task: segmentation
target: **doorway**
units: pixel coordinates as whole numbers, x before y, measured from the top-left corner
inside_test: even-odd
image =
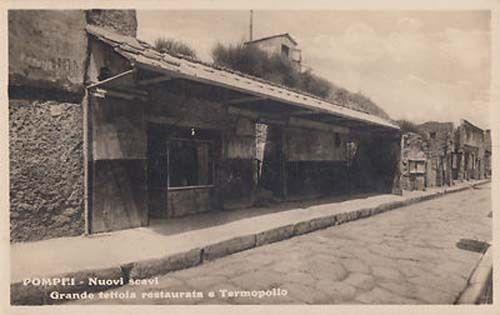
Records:
[[[257,133],[257,155],[258,165],[257,170],[258,174],[257,179],[257,186],[260,193],[270,192],[274,198],[286,199],[285,174],[284,141],[284,132],[283,127],[276,125],[258,123],[256,127]]]

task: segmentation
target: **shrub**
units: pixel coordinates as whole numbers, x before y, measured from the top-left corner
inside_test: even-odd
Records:
[[[266,53],[252,46],[246,46],[242,43],[234,45],[224,46],[218,42],[212,50],[212,54],[215,64],[229,68],[258,77],[263,77],[263,75],[267,69],[264,69],[264,65],[267,57]]]
[[[326,80],[315,75],[310,70],[302,73],[296,70],[288,59],[278,54],[269,55],[256,47],[242,43],[225,46],[218,42],[212,51],[212,55],[215,64],[226,67],[280,84],[293,88],[299,89],[317,96],[325,98],[328,96],[331,90],[331,84]]]
[[[174,39],[166,38],[162,38],[155,39],[155,43],[154,45],[156,49],[162,52],[170,53],[176,55],[181,55],[188,56],[193,58],[197,58],[195,50],[185,43]]]

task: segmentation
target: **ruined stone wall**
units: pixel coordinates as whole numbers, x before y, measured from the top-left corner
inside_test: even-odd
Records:
[[[10,166],[10,203],[11,241],[31,241],[63,236],[78,235],[84,233],[83,188],[83,158],[82,109],[80,104],[68,103],[56,101],[19,100],[9,100]]]
[[[52,89],[74,93],[83,94],[83,85],[87,48],[87,35],[85,29],[86,24],[84,10],[9,10],[8,16],[9,38],[9,87],[27,87],[41,89]]]
[[[421,190],[425,189],[426,182],[425,177],[428,171],[428,144],[422,136],[414,133],[407,133],[402,136],[401,161],[401,185],[403,190]],[[415,161],[418,160],[424,161],[425,173],[421,174],[410,174],[410,161]]]
[[[459,180],[480,179],[484,179],[487,161],[485,161],[486,144],[483,130],[473,125],[466,120],[462,120],[460,124],[455,131],[455,153],[459,155],[461,160],[458,169],[455,170],[454,177]]]
[[[435,187],[437,184],[437,177],[439,172],[438,165],[438,158],[436,157],[429,157],[427,160],[426,164],[425,181],[425,186],[428,187]]]
[[[428,122],[418,126],[418,129],[427,135],[426,140],[428,147],[428,171],[426,175],[426,182],[428,187],[448,185],[452,185],[452,153],[454,150],[453,123]]]
[[[10,174],[10,207],[11,241],[31,241],[63,236],[83,234],[85,226],[83,197],[84,192],[83,137],[83,112],[81,103],[83,95],[87,47],[86,24],[84,10],[10,10],[9,15],[9,96]]]

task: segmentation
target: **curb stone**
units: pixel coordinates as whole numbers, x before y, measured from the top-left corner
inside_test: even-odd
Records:
[[[203,248],[202,255],[203,261],[207,260],[211,260],[232,254],[241,251],[255,247],[256,243],[256,235],[249,235],[237,237],[219,242],[214,244],[209,245]]]
[[[66,293],[93,292],[103,291],[118,286],[88,286],[86,280],[90,277],[97,277],[101,279],[117,279],[122,278],[128,281],[129,278],[140,279],[146,278],[196,266],[204,262],[223,257],[234,253],[308,233],[355,220],[368,217],[424,201],[431,200],[452,193],[463,191],[490,182],[490,180],[469,184],[471,185],[455,188],[451,188],[427,195],[410,198],[402,201],[396,201],[383,204],[374,207],[364,208],[322,217],[318,217],[249,235],[239,236],[185,252],[147,260],[139,261],[117,267],[103,269],[87,270],[61,275],[55,275],[51,277],[75,277],[77,282],[81,281],[85,284],[73,286],[54,286],[48,287],[24,286],[22,282],[11,283],[11,305],[34,305],[53,304],[58,303],[50,299],[48,295],[52,290]]]
[[[269,230],[256,234],[256,247],[287,239],[294,235],[294,224],[284,226],[280,227]]]
[[[201,263],[202,255],[202,249],[197,248],[186,252],[166,256],[162,258],[156,258],[138,262],[132,264],[127,278],[138,279],[143,279],[157,275],[164,274],[170,272],[195,266]]]
[[[492,247],[491,245],[483,255],[471,274],[470,278],[468,280],[467,286],[457,300],[455,304],[477,304],[488,283],[489,278],[492,273],[493,264],[492,251]]]

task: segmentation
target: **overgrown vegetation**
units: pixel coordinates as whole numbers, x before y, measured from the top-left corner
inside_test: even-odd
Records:
[[[176,55],[182,55],[194,58],[197,58],[196,51],[187,44],[183,42],[174,39],[168,38],[162,38],[155,39],[155,43],[154,45],[157,50],[161,52],[164,52]]]
[[[212,54],[215,64],[226,67],[280,84],[301,90],[326,99],[330,94],[332,87],[331,83],[309,71],[303,72],[296,70],[288,59],[282,57],[278,54],[268,56],[268,54],[254,46],[249,46],[242,43],[234,45],[225,46],[219,43],[212,49]]]
[[[365,111],[369,113],[386,119],[390,119],[387,113],[383,110],[377,105],[368,97],[359,92],[357,93],[352,93],[342,88],[339,88],[333,92],[331,98],[334,102],[346,106]]]
[[[339,87],[325,79],[316,75],[309,70],[303,72],[296,70],[288,59],[276,54],[270,56],[265,52],[254,46],[244,45],[243,43],[227,46],[219,43],[212,49],[212,55],[215,64],[226,67],[280,84],[306,92],[336,103],[340,105],[363,111],[382,117],[386,119],[390,119],[386,113],[372,101],[367,97],[360,93],[352,93],[345,89]]]

